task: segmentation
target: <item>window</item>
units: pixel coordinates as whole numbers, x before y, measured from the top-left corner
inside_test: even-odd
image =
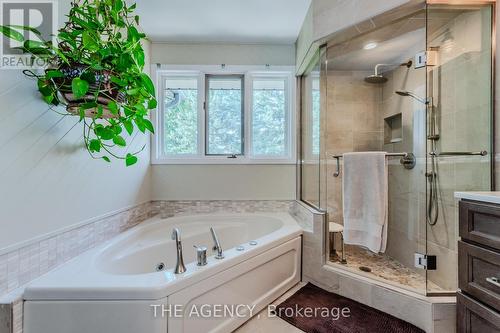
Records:
[[[254,71],[252,67],[237,66],[232,70],[217,68],[213,66],[191,66],[186,70],[157,68],[157,83],[159,87],[159,109],[155,119],[157,129],[153,143],[152,156],[153,163],[163,164],[274,164],[295,163],[295,137],[293,132],[295,128],[294,99],[294,83],[293,68],[287,67],[279,71]]]
[[[258,78],[253,81],[252,131],[252,140],[253,156],[283,157],[287,156],[287,137],[288,129],[287,112],[286,79],[277,78],[279,79],[272,78],[262,79]]]
[[[190,77],[166,77],[162,103],[164,103],[163,123],[164,139],[163,147],[165,155],[196,155],[198,151],[198,79]]]
[[[243,155],[243,76],[233,76],[221,75],[213,76],[211,75],[207,77],[207,100],[206,104],[207,130],[207,144],[206,155]]]

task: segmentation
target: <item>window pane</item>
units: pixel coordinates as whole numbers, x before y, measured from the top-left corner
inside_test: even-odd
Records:
[[[198,82],[197,78],[182,78],[168,78],[166,81],[166,88],[164,94],[165,111],[164,114],[164,150],[167,155],[194,154],[198,154],[198,93],[197,86]]]
[[[242,88],[243,82],[242,77],[226,76],[207,76],[208,83],[207,102],[207,131],[208,137],[207,154],[224,155],[237,154],[242,154],[242,137],[243,133],[242,128],[243,115],[242,108]]]
[[[287,154],[286,147],[286,142],[287,138],[286,133],[286,109],[285,80],[281,79],[263,79],[261,80],[254,80],[253,85],[253,101],[252,124],[252,141],[253,155],[279,156],[283,156]]]

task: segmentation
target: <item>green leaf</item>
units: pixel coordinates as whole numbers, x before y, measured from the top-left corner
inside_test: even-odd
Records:
[[[118,107],[116,102],[112,101],[107,105],[107,107],[109,110],[113,115],[117,115],[118,113]]]
[[[102,126],[98,127],[96,126],[95,130],[95,134],[103,140],[109,140],[113,139],[115,135],[113,131],[111,129],[103,127]]]
[[[157,103],[156,99],[150,99],[148,102],[148,109],[155,109],[157,107]]]
[[[123,146],[122,147],[126,146],[126,142],[124,138],[121,136],[118,135],[113,138],[113,143],[119,146]]]
[[[114,10],[118,12],[119,11],[123,9],[123,4],[122,0],[115,0],[114,5]]]
[[[23,44],[24,48],[28,50],[35,49],[46,49],[46,45],[43,42],[31,40],[26,40]]]
[[[129,153],[128,153],[125,160],[126,164],[127,167],[135,164],[136,162],[137,164],[138,159],[137,157]]]
[[[10,28],[24,30],[33,32],[36,35],[40,37],[41,37],[41,32],[38,30],[34,28],[27,26],[13,25],[9,25]]]
[[[100,45],[99,44],[96,40],[95,38],[90,31],[84,31],[82,36],[83,44],[85,48],[91,51],[96,51],[100,49]]]
[[[145,63],[145,55],[143,50],[141,49],[143,48],[140,48],[133,53],[133,54],[136,61],[140,69],[141,69],[144,67]]]
[[[139,40],[140,36],[138,30],[133,26],[129,26],[127,30],[127,36],[129,41],[135,41]]]
[[[117,135],[121,134],[122,130],[121,126],[117,125],[114,125],[112,129],[115,134],[116,135]]]
[[[92,139],[89,144],[89,148],[91,152],[100,152],[101,148],[101,141],[97,139]]]
[[[10,28],[9,26],[1,26],[0,24],[0,33],[4,34],[5,36],[9,38],[20,42],[24,42],[24,38],[23,34],[15,30]]]
[[[45,75],[46,78],[49,79],[64,77],[64,74],[59,70],[48,70]]]
[[[120,86],[126,86],[127,84],[127,82],[115,76],[111,76],[110,78],[111,82],[112,82]]]
[[[146,129],[153,134],[154,134],[155,130],[154,131],[154,127],[153,125],[149,119],[143,119],[143,122]]]
[[[137,95],[139,93],[139,89],[137,88],[132,88],[134,89],[130,89],[125,92],[129,95]]]
[[[135,118],[134,121],[136,124],[138,129],[143,133],[145,133],[146,127],[145,122],[144,124],[144,119],[140,118]]]
[[[132,122],[130,120],[126,120],[122,122],[124,123],[123,124],[128,134],[131,135],[133,134],[134,127]]]
[[[104,156],[102,156],[102,159],[107,162],[110,163],[111,162],[109,158],[110,157]]]
[[[144,86],[151,96],[155,96],[155,89],[154,85],[152,81],[148,75],[144,73],[142,73],[141,72],[140,77]]]
[[[88,92],[89,88],[89,83],[86,81],[79,78],[74,78],[72,81],[72,91],[75,96],[76,99],[83,97]]]

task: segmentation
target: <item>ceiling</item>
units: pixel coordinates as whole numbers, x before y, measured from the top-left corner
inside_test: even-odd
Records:
[[[139,0],[137,4],[137,12],[141,18],[141,26],[152,41],[157,42],[225,42],[236,43],[293,44],[296,40],[310,4],[311,0],[155,0]]]

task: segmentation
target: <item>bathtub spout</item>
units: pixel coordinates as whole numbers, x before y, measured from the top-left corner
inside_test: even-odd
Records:
[[[217,251],[217,255],[214,257],[217,259],[224,259],[224,256],[222,247],[214,229],[212,228],[214,227],[210,227],[211,234],[214,242],[214,246],[212,250]]]
[[[180,231],[178,228],[174,228],[172,234],[172,240],[175,240],[176,243],[177,261],[174,273],[177,274],[181,274],[187,271],[183,260],[182,245]]]

